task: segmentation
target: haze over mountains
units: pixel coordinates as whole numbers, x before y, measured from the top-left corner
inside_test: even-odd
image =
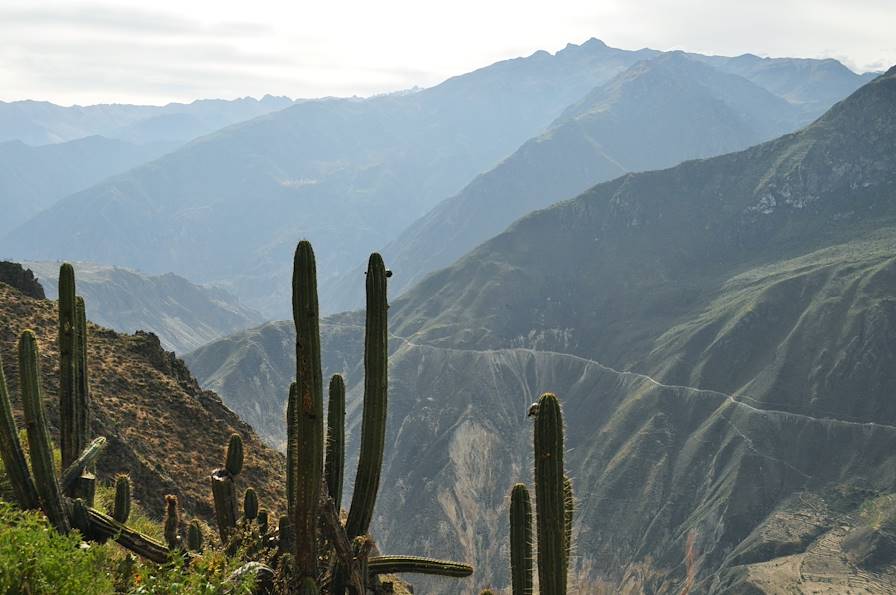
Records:
[[[174,274],[151,276],[123,268],[87,263],[74,263],[78,284],[79,294],[85,298],[89,319],[97,324],[125,333],[133,333],[139,330],[148,331],[157,335],[163,348],[182,355],[214,340],[260,324],[264,320],[259,313],[244,306],[233,296],[220,288],[198,286]],[[58,299],[59,262],[24,262],[25,266],[36,273],[49,299]]]
[[[477,177],[457,195],[443,201],[384,248],[383,254],[397,274],[393,286],[397,294],[434,270],[448,265],[472,248],[506,228],[514,220],[531,211],[571,197],[596,184],[627,173],[667,167],[688,159],[702,158],[738,150],[797,129],[821,114],[816,111],[829,95],[808,104],[793,103],[744,78],[717,69],[680,52],[672,52],[647,61],[638,62],[566,109],[546,132],[530,140],[492,170]],[[364,270],[356,269],[345,275],[327,295],[336,310],[350,310],[364,304],[357,280]]]
[[[0,240],[0,254],[19,259],[75,259],[121,265],[154,273],[174,272],[197,282],[225,283],[242,301],[272,317],[286,315],[290,255],[295,237],[307,237],[315,243],[326,277],[321,279],[322,294],[332,309],[351,304],[339,295],[347,283],[335,281],[365,259],[372,246],[385,246],[443,199],[456,195],[476,176],[493,168],[528,140],[540,135],[573,104],[637,62],[658,56],[661,52],[617,50],[593,39],[579,46],[571,45],[554,55],[544,52],[495,64],[418,92],[359,99],[327,99],[301,102],[291,107],[205,136],[170,154],[66,198]],[[826,107],[829,96],[841,92],[849,77],[857,87],[863,78],[821,61],[762,61],[749,75],[759,81],[770,78],[799,101],[801,117],[785,116],[795,127]],[[747,146],[750,133],[729,131],[728,140],[698,148],[697,155]],[[782,122],[774,109],[757,129],[768,137]],[[590,180],[580,180],[578,187],[549,197],[545,203],[568,197],[587,186]],[[524,211],[511,208],[496,231]],[[691,155],[666,156],[668,166]],[[488,235],[469,240],[471,248]],[[754,105],[751,114],[766,114]]]
[[[0,141],[18,140],[30,145],[40,145],[64,142],[97,135],[138,144],[163,142],[168,143],[182,143],[232,124],[287,107],[292,103],[292,99],[267,95],[259,100],[249,97],[233,100],[210,99],[198,100],[188,104],[173,103],[162,106],[147,106],[120,104],[106,104],[87,106],[61,106],[43,101],[28,101],[0,102]]]
[[[557,391],[565,405],[570,465],[579,500],[575,565],[580,578],[605,580],[615,590],[677,591],[685,581],[689,543],[700,592],[785,592],[794,588],[894,590],[894,550],[886,536],[896,516],[891,497],[896,475],[896,413],[891,396],[896,390],[896,257],[896,67],[851,95],[806,129],[740,152],[655,171],[625,175],[525,218],[394,300],[391,309],[390,413],[384,486],[375,529],[381,543],[476,558],[478,576],[494,585],[506,585],[506,500],[508,487],[529,475],[527,407],[541,390]],[[201,348],[188,359],[201,381],[219,388],[226,402],[240,413],[276,405],[260,401],[270,394],[285,399],[286,383],[258,392],[258,385],[288,377],[292,326],[274,323]],[[332,316],[322,324],[327,373],[345,372],[350,386],[350,445],[357,450],[362,312]]]

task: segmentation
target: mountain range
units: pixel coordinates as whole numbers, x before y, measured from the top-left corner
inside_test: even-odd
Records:
[[[60,143],[97,135],[138,144],[163,143],[180,144],[232,124],[285,108],[294,103],[290,98],[266,95],[260,100],[249,97],[233,100],[212,99],[198,100],[188,104],[172,103],[162,106],[115,104],[61,106],[48,102],[31,100],[7,102],[0,101],[0,142],[18,140],[32,146]]]
[[[304,236],[315,242],[322,269],[321,290],[326,297],[338,292],[337,280],[362,262],[370,247],[387,245],[440,202],[461,192],[474,177],[495,167],[527,141],[540,135],[578,101],[638,62],[661,55],[656,50],[620,51],[594,39],[579,46],[571,44],[554,55],[541,51],[528,57],[500,62],[424,90],[366,98],[308,100],[204,136],[163,157],[64,198],[0,240],[0,252],[6,257],[31,260],[73,259],[126,266],[154,274],[173,272],[200,283],[224,284],[245,303],[271,317],[285,316],[288,297],[289,260],[295,238]],[[750,74],[760,83],[770,70],[781,71],[782,89],[800,89],[801,109],[816,102],[815,111],[851,77],[856,88],[863,79],[858,75],[833,70],[811,60],[805,69],[770,60]],[[771,134],[781,115],[774,109],[757,129]],[[701,151],[743,147],[731,137],[714,145],[708,141]],[[785,121],[805,122],[810,118],[804,110],[801,117],[786,116]],[[745,118],[766,114],[757,104]],[[572,195],[550,196],[551,201]],[[333,309],[343,305],[332,299]]]
[[[564,405],[569,466],[577,495],[573,584],[582,592],[676,592],[739,593],[866,589],[888,593],[894,589],[896,446],[896,349],[896,71],[895,67],[853,93],[806,128],[740,152],[686,162],[668,169],[627,174],[596,186],[577,197],[527,215],[452,264],[419,282],[391,303],[390,412],[383,483],[394,488],[382,493],[375,524],[380,543],[477,559],[477,579],[501,587],[508,582],[506,501],[512,483],[531,479],[531,439],[526,409],[541,391],[555,391]],[[294,338],[288,323],[271,323],[198,349],[186,359],[203,385],[220,387],[225,403],[250,420],[252,411],[283,408]],[[344,372],[349,386],[348,445],[358,456],[363,313],[345,313],[322,320],[326,373]],[[263,427],[259,430],[274,444],[280,438]],[[435,583],[428,592],[446,592]]]
[[[244,306],[233,296],[223,289],[196,285],[183,278],[173,274],[153,276],[118,267],[88,263],[74,263],[78,284],[79,294],[85,298],[88,317],[97,324],[124,333],[133,333],[139,330],[151,332],[157,336],[163,348],[181,354],[191,351],[214,340],[260,324],[264,320],[259,313]],[[49,299],[58,298],[58,278],[60,262],[25,262],[25,266],[36,273]]]
[[[741,76],[725,72],[681,52],[672,52],[637,63],[567,108],[544,133],[528,141],[495,168],[477,177],[456,196],[446,199],[413,224],[382,251],[395,273],[393,287],[399,293],[435,270],[445,267],[526,213],[577,195],[595,184],[630,172],[663,168],[691,159],[707,157],[742,149],[800,128],[821,114],[794,103]],[[346,273],[326,295],[334,310],[351,310],[364,304],[356,282],[364,270],[359,268]],[[810,104],[816,108],[824,100]]]

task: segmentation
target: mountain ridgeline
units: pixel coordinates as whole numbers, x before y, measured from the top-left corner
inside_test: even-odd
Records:
[[[523,195],[516,206],[500,191],[483,199],[482,221],[494,217],[497,225],[460,238],[460,253],[444,247],[457,233],[431,236],[433,245],[448,256],[421,254],[426,267],[394,278],[416,280],[493,235],[528,209],[570,197],[589,186],[626,170],[671,165],[683,159],[741,148],[809,121],[862,82],[861,76],[816,61],[764,60],[742,74],[726,73],[732,92],[725,96],[710,80],[733,58],[713,60],[714,75],[685,76],[696,64],[665,76],[642,74],[644,97],[634,105],[644,109],[670,91],[676,96],[666,112],[673,120],[658,119],[650,126],[626,113],[612,93],[637,92],[637,82],[602,91],[598,88],[637,63],[664,55],[654,50],[620,51],[594,39],[551,54],[541,51],[527,57],[500,62],[420,91],[370,97],[300,101],[282,110],[212,133],[158,159],[68,196],[0,239],[0,253],[9,258],[50,260],[71,259],[120,265],[156,274],[173,272],[197,282],[224,284],[245,303],[271,317],[284,317],[288,297],[289,257],[295,237],[308,237],[318,248],[322,264],[321,293],[329,311],[357,304],[358,269],[372,247],[388,245],[439,203],[462,192],[479,173],[488,172],[533,138],[513,167],[529,167],[543,159],[527,161],[524,154],[555,147],[547,157],[557,164],[582,150],[582,156],[571,159],[573,174],[553,191],[550,177]],[[547,131],[557,142],[543,143],[539,137],[569,109],[592,92],[595,106],[604,100],[610,116],[580,114],[574,126]],[[642,159],[621,140],[629,136],[656,142],[656,153],[644,148]],[[686,131],[687,147],[676,148],[677,117],[705,134]],[[793,100],[762,86],[770,80]],[[709,109],[705,123],[696,109]],[[694,100],[692,112],[681,113]]]
[[[896,68],[868,83],[804,129],[737,153],[684,163],[666,170],[627,174],[522,219],[449,266],[427,277],[390,304],[390,413],[382,483],[399,488],[384,494],[373,525],[381,542],[477,560],[477,581],[509,585],[507,505],[510,486],[531,477],[529,406],[542,391],[555,391],[564,403],[568,467],[580,498],[576,512],[570,591],[667,592],[752,593],[807,589],[892,591],[894,551],[887,536],[895,522],[896,342]],[[283,409],[283,381],[293,363],[285,346],[295,341],[288,324],[272,323],[202,347],[186,359],[203,384],[218,388],[228,405],[254,423],[258,411]],[[363,313],[346,313],[321,320],[325,370],[346,375],[348,458],[358,456]],[[283,439],[262,425],[261,432],[274,444]],[[451,592],[437,582],[426,592]]]

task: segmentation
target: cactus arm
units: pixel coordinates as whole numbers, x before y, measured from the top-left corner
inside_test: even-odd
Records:
[[[551,393],[546,393],[540,397],[534,432],[535,486],[537,514],[538,568],[540,592],[544,595],[566,595],[567,566],[565,528],[564,468],[563,463],[564,452],[562,415],[557,397]]]
[[[77,457],[81,451],[77,444],[77,399],[78,381],[77,377],[78,363],[77,312],[75,278],[74,270],[71,264],[65,262],[60,268],[58,286],[58,335],[60,387],[59,386],[60,446],[63,468],[67,468]]]
[[[39,501],[37,492],[31,476],[21,444],[13,415],[1,362],[0,363],[0,455],[17,501],[21,508],[28,510],[39,508]]]
[[[61,487],[65,493],[72,489],[83,472],[94,465],[108,444],[106,437],[96,437],[84,450],[80,455],[61,475],[60,480]]]
[[[384,446],[387,415],[388,358],[387,311],[387,276],[382,257],[375,253],[370,256],[366,281],[367,303],[364,362],[365,374],[364,397],[360,453],[353,495],[346,527],[349,537],[360,536],[368,531],[379,486]]]
[[[519,483],[513,486],[511,494],[510,517],[510,541],[512,580],[512,595],[532,595],[533,591],[532,522],[532,515],[530,495],[525,485]]]
[[[338,509],[341,505],[343,487],[345,452],[344,454],[345,442],[344,432],[345,422],[345,386],[342,376],[337,374],[332,376],[329,386],[329,393],[327,423],[326,454],[324,471],[328,492]]]
[[[461,563],[414,556],[378,556],[368,558],[368,573],[372,575],[409,573],[435,575],[449,577],[461,578],[469,576],[473,573],[473,566]]]
[[[53,460],[52,445],[42,397],[40,373],[38,365],[39,354],[35,337],[32,331],[27,330],[22,333],[19,343],[19,364],[20,380],[32,469],[36,488],[43,509],[51,524],[61,533],[66,534],[70,528]]]
[[[322,493],[320,506],[322,525],[325,536],[331,543],[335,551],[338,562],[334,576],[334,582],[332,590],[335,595],[343,595],[346,586],[350,587],[353,593],[364,593],[364,586],[365,582],[354,559],[354,554],[351,542],[347,536],[344,528],[340,522],[333,499]]]
[[[295,416],[297,421],[294,438],[299,446],[294,456],[298,465],[293,469],[296,491],[292,522],[295,538],[295,557],[300,577],[318,577],[318,512],[323,472],[323,394],[320,349],[319,314],[317,290],[315,257],[309,241],[301,241],[295,251],[293,279],[293,312],[296,331],[297,395]]]
[[[88,523],[87,534],[91,539],[102,540],[113,539],[123,547],[153,562],[161,564],[169,561],[169,550],[162,544],[150,537],[126,526],[116,521],[111,517],[90,507],[86,507]]]

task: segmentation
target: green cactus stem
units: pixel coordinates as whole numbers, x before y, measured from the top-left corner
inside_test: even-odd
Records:
[[[258,511],[259,503],[257,494],[254,488],[246,488],[243,501],[243,516],[246,520],[251,521],[257,518],[259,510]]]
[[[13,490],[16,501],[22,509],[29,510],[37,509],[39,505],[38,495],[32,479],[20,441],[16,424],[12,414],[11,405],[3,371],[2,361],[0,361],[0,456]]]
[[[52,525],[61,533],[67,533],[69,529],[68,519],[54,465],[52,445],[43,402],[39,366],[39,354],[36,339],[32,331],[27,330],[22,333],[19,343],[19,362],[20,384],[27,431],[32,471],[36,489],[43,510]]]
[[[60,446],[63,468],[67,468],[79,455],[84,445],[78,445],[77,409],[78,399],[77,394],[79,383],[77,378],[78,362],[77,312],[75,278],[74,270],[71,264],[65,263],[60,266],[58,285],[58,334],[60,387],[59,392],[60,406],[59,410],[60,422]]]
[[[538,568],[540,592],[544,595],[566,595],[567,581],[566,532],[565,528],[566,508],[564,490],[564,447],[562,414],[557,397],[551,393],[546,393],[541,396],[535,422],[534,438],[535,484],[537,516]]]
[[[236,477],[242,470],[244,459],[243,442],[241,436],[237,434],[233,434],[230,438],[227,449],[225,467],[227,471],[231,476]]]
[[[375,253],[370,256],[366,280],[367,303],[364,359],[365,377],[360,454],[353,495],[346,526],[349,538],[367,533],[372,517],[379,486],[384,446],[387,415],[388,361],[387,310],[387,273],[381,256]]]
[[[287,513],[289,518],[293,518],[296,499],[296,480],[295,471],[298,466],[298,458],[297,460],[298,447],[296,429],[298,424],[298,420],[296,416],[298,395],[296,382],[292,382],[290,385],[286,413],[287,439],[286,469]]]
[[[338,508],[341,504],[343,485],[345,453],[344,454],[345,442],[344,428],[345,424],[345,387],[342,375],[332,375],[329,386],[329,393],[327,423],[326,455],[324,469],[328,493]]]
[[[294,548],[294,533],[289,521],[289,517],[285,515],[279,516],[278,525],[278,548],[281,553],[290,553]]]
[[[533,591],[532,520],[531,502],[529,492],[524,484],[518,483],[512,489],[511,494],[510,517],[510,547],[512,578],[511,582],[513,595],[532,595]]]
[[[93,467],[108,443],[105,437],[97,437],[89,444],[75,461],[61,474],[60,481],[61,488],[66,492],[74,488],[76,482],[87,469]]]
[[[116,476],[115,485],[115,496],[113,505],[112,518],[117,522],[122,524],[126,523],[129,517],[131,508],[131,484],[128,476],[123,474]]]
[[[297,424],[293,436],[295,444],[293,473],[295,484],[295,501],[291,522],[295,536],[294,554],[300,577],[316,577],[318,573],[318,512],[323,472],[323,397],[318,304],[315,257],[310,242],[301,241],[295,251],[293,278],[293,313],[296,332],[296,390],[295,417]]]
[[[78,295],[76,299],[76,331],[77,343],[76,376],[77,380],[76,391],[75,412],[76,444],[80,453],[87,446],[91,436],[90,409],[90,396],[87,353],[88,338],[87,333],[86,308],[84,299]]]
[[[90,521],[87,507],[82,499],[76,498],[71,503],[71,519],[72,527],[81,532],[82,536],[87,536],[87,534],[90,530]]]
[[[473,566],[461,563],[414,556],[377,556],[368,558],[367,566],[369,575],[413,573],[460,578],[470,576],[473,572]]]
[[[165,495],[166,510],[163,523],[164,532],[164,536],[169,549],[176,549],[180,547],[181,543],[181,538],[179,534],[180,516],[179,518],[178,501],[176,495]]]
[[[256,522],[257,522],[258,526],[259,533],[262,538],[263,539],[267,537],[269,532],[269,512],[264,508],[258,510]]]
[[[211,476],[211,485],[214,504],[216,523],[218,527],[219,535],[222,543],[227,544],[238,519],[237,508],[237,500],[233,476],[224,468],[214,470]]]
[[[190,552],[202,552],[203,540],[201,529],[198,521],[194,520],[189,523],[187,534],[187,546]]]

